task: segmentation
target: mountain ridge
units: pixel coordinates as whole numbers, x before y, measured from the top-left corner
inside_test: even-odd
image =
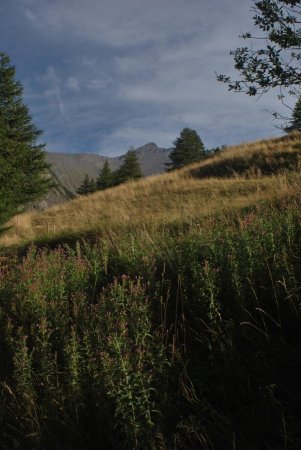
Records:
[[[78,187],[86,174],[96,180],[105,162],[108,161],[112,171],[117,170],[122,164],[126,153],[120,156],[112,157],[90,153],[83,152],[79,153],[46,152],[47,161],[51,167],[51,173],[57,184],[57,187],[47,194],[41,201],[37,202],[32,205],[35,209],[43,209],[58,203],[74,198]],[[153,142],[148,143],[135,149],[144,176],[148,176],[161,173],[165,171],[165,165],[169,160],[169,154],[172,149],[159,147]]]

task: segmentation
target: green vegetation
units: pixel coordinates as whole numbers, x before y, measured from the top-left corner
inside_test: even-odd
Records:
[[[118,170],[112,172],[109,165],[108,161],[105,161],[104,165],[96,181],[92,178],[90,179],[88,175],[85,176],[81,184],[77,190],[77,194],[83,195],[87,195],[93,193],[98,190],[104,190],[124,183],[142,178],[142,173],[139,161],[135,150],[132,147],[125,155],[123,163]]]
[[[96,181],[96,185],[98,190],[103,190],[113,186],[114,182],[114,177],[112,172],[108,161],[106,160],[102,169]]]
[[[187,165],[192,163],[197,162],[206,157],[206,153],[204,145],[202,141],[196,131],[189,128],[184,128],[181,132],[179,137],[174,141],[174,148],[169,155],[171,162],[167,164],[168,170],[172,170],[179,169]]]
[[[11,66],[9,57],[4,53],[0,53],[0,224],[4,223],[12,216],[18,212],[22,211],[23,207],[32,201],[44,195],[47,190],[54,184],[50,179],[49,168],[45,161],[44,145],[36,143],[42,132],[32,124],[28,110],[22,100],[22,87],[20,83],[14,80],[15,74],[15,68]]]
[[[132,147],[126,154],[124,158],[124,162],[114,175],[114,184],[117,185],[127,182],[127,181],[136,180],[142,177],[142,173],[136,152]]]
[[[211,226],[186,228],[179,226],[158,231],[142,243],[138,231],[128,229],[113,239],[109,236],[48,249],[30,248],[17,264],[14,259],[2,257],[0,273],[1,299],[0,326],[1,382],[0,423],[2,448],[57,448],[87,449],[100,448],[148,448],[259,449],[298,449],[301,443],[299,404],[301,400],[299,377],[301,366],[300,300],[301,266],[300,262],[301,226],[300,203],[298,197],[275,205],[211,219]]]
[[[299,162],[300,134],[290,134],[283,138],[227,149],[211,158],[183,169],[97,193],[30,217],[37,243],[3,250],[0,261],[0,449],[106,449],[131,448],[135,449],[296,450],[301,447],[300,383],[301,309],[301,219]],[[98,218],[99,229],[88,228],[93,214]],[[79,228],[81,207],[87,221]],[[210,167],[218,177],[210,180]]]
[[[300,133],[301,129],[301,97],[299,97],[296,103],[292,113],[292,117],[291,118],[288,126],[286,126],[285,130],[286,132],[299,131]]]
[[[86,174],[79,187],[76,191],[77,194],[82,195],[88,195],[96,191],[97,187],[97,186],[94,179],[89,177],[87,174]]]

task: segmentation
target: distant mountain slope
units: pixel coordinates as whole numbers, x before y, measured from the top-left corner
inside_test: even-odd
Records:
[[[42,199],[31,204],[31,208],[38,209],[44,209],[53,205],[67,201],[76,197],[76,191],[81,182],[86,174],[96,179],[103,166],[105,161],[108,160],[112,171],[117,170],[123,162],[125,155],[113,158],[94,154],[84,153],[78,153],[74,154],[70,153],[48,152],[47,159],[51,167],[51,173],[58,186],[47,194]],[[149,143],[136,149],[138,157],[142,170],[144,176],[147,176],[164,172],[165,165],[169,160],[169,154],[172,149],[160,148],[154,143]]]
[[[53,174],[61,186],[72,194],[75,194],[77,188],[86,174],[96,179],[105,162],[107,159],[112,170],[118,169],[124,160],[124,155],[119,157],[112,158],[93,154],[84,153],[72,154],[48,152],[47,158],[52,167]],[[165,163],[169,161],[169,154],[171,149],[159,148],[155,143],[149,143],[136,149],[139,161],[141,165],[142,171],[145,176],[164,172]]]

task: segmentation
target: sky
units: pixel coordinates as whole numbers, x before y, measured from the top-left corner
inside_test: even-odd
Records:
[[[160,147],[171,147],[183,128],[188,127],[196,130],[207,148],[278,136],[281,132],[269,111],[284,111],[275,91],[258,98],[252,98],[244,94],[229,92],[225,84],[217,82],[215,73],[235,74],[230,50],[246,44],[238,35],[253,29],[251,6],[255,3],[248,0],[0,0],[0,51],[7,53],[16,69],[16,77],[23,85],[25,102],[36,126],[44,131],[43,138],[48,151],[79,153],[84,152],[110,156],[123,155],[132,145],[136,148],[152,141]]]

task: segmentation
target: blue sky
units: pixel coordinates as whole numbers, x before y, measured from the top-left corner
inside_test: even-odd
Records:
[[[49,151],[96,153],[111,156],[123,154],[131,146],[137,147],[153,141],[160,147],[169,147],[185,126],[191,127],[198,132],[207,148],[225,144],[232,144],[281,134],[267,110],[282,110],[275,91],[258,99],[227,91],[227,86],[216,81],[215,72],[233,74],[233,61],[228,51],[244,44],[238,34],[252,29],[251,0],[0,0],[0,50],[7,53],[16,67],[16,77],[24,86],[24,99],[37,126],[44,130],[43,138]]]

